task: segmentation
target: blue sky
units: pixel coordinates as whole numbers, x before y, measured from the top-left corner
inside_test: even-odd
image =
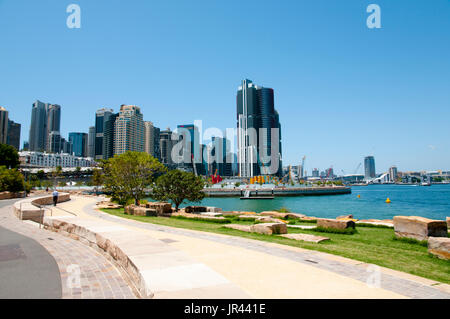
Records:
[[[86,131],[94,122],[95,111],[101,107],[111,107],[118,111],[120,104],[133,104],[141,106],[145,119],[162,128],[185,124],[201,118],[204,127],[235,128],[235,94],[241,80],[247,77],[259,85],[273,88],[282,126],[284,164],[296,164],[306,155],[306,169],[324,169],[332,164],[336,172],[352,173],[365,155],[374,155],[378,172],[386,171],[390,165],[397,165],[399,170],[450,169],[450,1],[355,0],[235,1],[196,0],[192,1],[102,1],[71,0],[37,1],[0,0],[0,105],[10,110],[10,118],[22,124],[22,142],[28,138],[32,102],[37,99],[62,105],[62,135],[67,136],[70,131]],[[71,2],[81,6],[81,29],[67,29],[66,24],[66,8]],[[366,6],[376,2],[381,8],[381,29],[368,29],[366,25]]]

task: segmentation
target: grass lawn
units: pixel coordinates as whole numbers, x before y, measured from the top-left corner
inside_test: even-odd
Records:
[[[303,233],[329,237],[332,240],[320,243],[311,243],[293,240],[273,235],[266,235],[250,233],[224,228],[222,224],[204,221],[196,221],[181,219],[162,217],[133,216],[124,214],[123,209],[103,209],[103,211],[112,215],[149,223],[174,227],[242,237],[319,251],[341,256],[397,270],[445,283],[450,284],[450,261],[441,260],[428,254],[426,247],[418,243],[413,243],[394,239],[394,229],[370,227],[357,227],[357,234],[344,234],[324,233],[308,230],[289,228],[288,233]],[[239,224],[250,225],[254,223],[250,221],[232,221]],[[310,223],[301,223],[297,222],[296,225],[313,225]]]

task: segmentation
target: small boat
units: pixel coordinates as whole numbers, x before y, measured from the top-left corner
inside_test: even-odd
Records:
[[[422,181],[421,186],[431,186],[431,183],[429,182],[423,182]]]

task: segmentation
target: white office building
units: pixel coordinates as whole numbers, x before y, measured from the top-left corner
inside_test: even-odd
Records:
[[[21,164],[21,166],[30,168],[37,167],[42,168],[55,167],[60,166],[63,168],[88,167],[93,167],[97,164],[93,158],[87,158],[74,156],[69,154],[61,153],[56,154],[52,153],[47,153],[27,151],[22,151],[24,152],[19,152],[19,157]]]

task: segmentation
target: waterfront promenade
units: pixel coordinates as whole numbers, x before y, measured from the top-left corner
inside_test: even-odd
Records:
[[[53,219],[66,221],[109,236],[126,245],[137,267],[141,269],[141,274],[146,284],[150,297],[157,298],[450,298],[450,290],[448,285],[380,267],[380,287],[370,286],[372,272],[369,264],[319,252],[241,238],[156,225],[120,218],[95,210],[95,203],[102,198],[73,196],[71,201],[59,205],[53,212]]]
[[[91,248],[74,239],[44,229],[40,229],[38,224],[30,221],[21,221],[13,214],[11,205],[18,200],[2,200],[0,204],[0,265],[0,298],[5,299],[17,298],[22,299],[34,298],[52,299],[59,298],[68,299],[105,298],[126,299],[137,298],[135,294],[125,279],[122,272],[103,256]],[[68,284],[71,269],[75,275],[78,270],[73,265],[79,268],[80,279],[79,284],[74,283]],[[68,214],[60,210],[55,210],[55,214],[59,215]]]

